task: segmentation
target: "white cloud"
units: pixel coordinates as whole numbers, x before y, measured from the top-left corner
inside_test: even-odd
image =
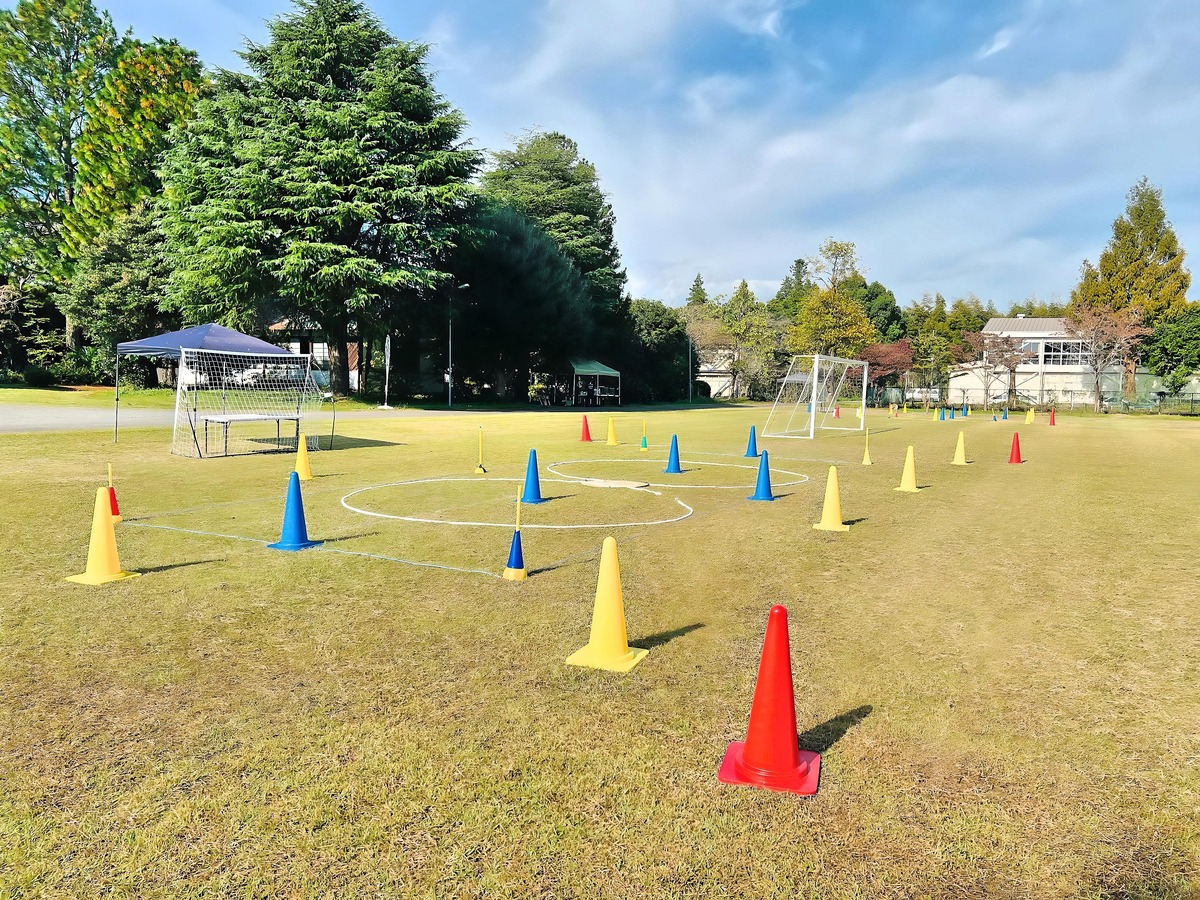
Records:
[[[996,32],[990,42],[979,50],[976,55],[976,59],[984,59],[1002,51],[1008,48],[1016,35],[1015,29],[1010,27],[1005,27]]]

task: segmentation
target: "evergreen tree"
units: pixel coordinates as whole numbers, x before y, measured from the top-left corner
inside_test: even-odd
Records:
[[[1143,178],[1128,193],[1125,213],[1113,222],[1111,237],[1096,266],[1088,260],[1083,261],[1080,281],[1072,293],[1071,307],[1085,306],[1116,311],[1128,308],[1137,309],[1145,326],[1154,327],[1160,320],[1174,318],[1186,308],[1186,292],[1190,284],[1190,272],[1183,266],[1185,254],[1166,215],[1162,200],[1162,190]]]
[[[660,402],[678,400],[687,397],[689,372],[688,337],[683,319],[678,310],[669,307],[657,300],[635,299],[630,306],[632,352],[627,354],[622,370],[624,391],[631,400],[642,402]]]
[[[891,343],[899,340],[903,334],[903,315],[893,293],[876,280],[868,284],[863,276],[856,274],[846,280],[844,291],[862,306],[872,324],[884,342]]]
[[[765,305],[759,302],[743,279],[728,301],[721,306],[722,329],[728,337],[731,354],[729,364],[733,376],[732,397],[754,395],[770,382],[770,376],[779,346],[779,334],[772,327]]]
[[[456,296],[453,309],[455,347],[454,366],[456,377],[497,385],[497,394],[523,400],[527,397],[528,372],[567,372],[569,359],[589,353],[593,329],[588,284],[555,242],[517,210],[492,203],[482,203],[451,261],[456,280],[470,285]]]
[[[686,306],[703,305],[709,303],[709,297],[703,283],[701,275],[698,272],[686,297]]]
[[[483,188],[487,196],[500,203],[520,210],[555,240],[587,280],[601,340],[614,340],[627,309],[625,294],[626,276],[614,238],[615,215],[600,188],[596,167],[580,156],[577,144],[563,134],[531,132],[518,141],[514,149],[492,153],[491,167],[483,174]]]
[[[250,44],[243,54],[251,74],[219,73],[214,97],[202,100],[164,157],[162,173],[168,208],[162,220],[170,241],[173,299],[189,321],[218,318],[230,325],[256,321],[263,303],[276,299],[282,311],[316,321],[329,339],[334,390],[348,389],[347,338],[353,330],[363,337],[387,329],[411,339],[422,319],[423,306],[452,280],[443,262],[453,248],[471,196],[468,180],[478,165],[477,154],[459,144],[465,120],[435,92],[426,65],[427,46],[397,41],[358,0],[295,0],[296,11],[271,21],[267,45]]]
[[[1171,320],[1161,321],[1141,346],[1141,356],[1151,374],[1162,377],[1167,390],[1173,394],[1177,394],[1200,368],[1200,304],[1190,304],[1179,316]]]
[[[803,303],[819,287],[810,276],[808,260],[796,259],[781,283],[779,290],[767,305],[768,312],[772,317],[790,322],[794,322]]]
[[[176,328],[182,324],[177,314],[165,308],[166,286],[171,272],[165,257],[165,242],[149,204],[144,201],[84,248],[69,286],[58,299],[60,307],[80,325],[94,347],[101,372],[111,372],[117,343]]]

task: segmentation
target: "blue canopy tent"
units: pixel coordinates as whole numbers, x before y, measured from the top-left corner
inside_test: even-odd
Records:
[[[290,351],[262,340],[214,323],[210,323],[133,341],[118,343],[116,350],[117,359],[115,376],[116,394],[114,413],[114,444],[117,440],[119,413],[119,364],[121,356],[138,356],[174,359],[180,359],[183,349],[216,351],[265,355],[295,356]]]

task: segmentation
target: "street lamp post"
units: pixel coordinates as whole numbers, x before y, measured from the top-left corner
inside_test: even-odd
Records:
[[[448,408],[452,408],[453,376],[453,346],[452,329],[453,319],[452,310],[453,292],[450,296],[448,304],[448,354],[447,383],[448,389],[447,402]],[[469,282],[456,286],[455,290],[460,291],[470,287]]]

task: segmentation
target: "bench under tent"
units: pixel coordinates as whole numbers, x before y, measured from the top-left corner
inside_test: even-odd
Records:
[[[320,449],[319,439],[304,423],[320,409],[324,396],[313,380],[311,355],[295,353],[214,323],[117,345],[117,396],[114,417],[114,443],[119,431],[119,368],[121,356],[141,356],[179,360],[171,453],[198,458],[262,452],[295,451],[302,433],[310,450]]]

